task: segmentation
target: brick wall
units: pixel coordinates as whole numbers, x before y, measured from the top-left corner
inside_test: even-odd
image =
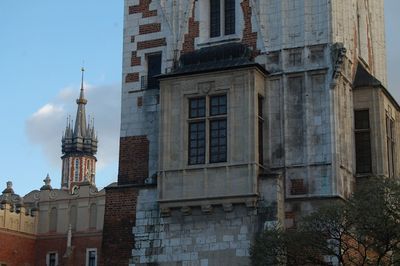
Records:
[[[106,202],[104,222],[102,248],[103,246],[102,260],[99,264],[104,266],[115,265],[128,265],[131,257],[131,251],[134,246],[134,238],[132,234],[132,228],[135,224],[136,214],[136,204],[138,192],[137,188],[132,186],[126,187],[118,186],[120,187],[110,187],[106,188]]]
[[[140,0],[138,5],[130,6],[129,7],[129,14],[131,14],[142,13],[142,17],[144,18],[148,17],[157,16],[157,10],[151,10],[150,11],[149,6],[152,1],[153,0]]]
[[[243,43],[248,45],[249,46],[253,49],[253,56],[257,56],[260,52],[257,48],[257,32],[253,32],[252,29],[252,25],[251,21],[252,17],[252,9],[250,6],[250,0],[244,0],[241,4],[242,9],[244,18],[244,22],[243,37],[242,41]]]
[[[150,24],[139,25],[139,33],[140,35],[153,33],[162,31],[161,30],[161,24],[159,23],[148,23]]]
[[[195,38],[199,37],[199,22],[195,20],[195,9],[193,6],[191,18],[189,18],[188,27],[188,31],[189,32],[184,35],[184,41],[182,49],[182,54],[183,54],[195,51],[194,50]]]
[[[134,82],[138,82],[139,80],[139,73],[135,72],[137,73],[128,73],[125,78],[125,82],[127,83]]]
[[[14,233],[9,231],[0,230],[0,262],[4,263],[8,266],[17,266],[21,265],[28,266],[33,266],[35,258],[35,244],[36,240],[33,236],[20,233]]]
[[[64,258],[67,248],[67,234],[57,235],[51,235],[38,237],[36,248],[36,256],[35,265],[46,265],[46,256],[48,252],[57,252],[58,256],[59,266],[86,266],[86,248],[97,248],[98,260],[101,253],[102,236],[100,231],[95,233],[87,233],[89,234],[80,233],[72,234],[72,241],[73,251],[69,258]]]
[[[131,184],[140,184],[144,183],[144,179],[148,177],[149,148],[149,142],[146,136],[135,136],[131,137],[124,137],[120,139],[119,169],[118,180],[118,185]]]
[[[166,46],[166,39],[164,38],[158,38],[160,39],[156,39],[145,41],[143,41],[137,42],[137,50],[141,50],[153,48],[157,47]]]

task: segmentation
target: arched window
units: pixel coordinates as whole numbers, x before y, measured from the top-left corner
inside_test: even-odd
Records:
[[[73,205],[73,206],[70,207],[69,223],[71,224],[72,230],[76,231],[77,219],[77,207]]]
[[[90,210],[89,223],[89,228],[94,229],[97,227],[97,205],[94,203],[90,205],[90,209],[89,212]]]
[[[57,230],[57,209],[58,208],[54,207],[52,208],[51,208],[49,216],[49,231],[52,232],[56,232]]]
[[[79,159],[75,159],[74,174],[74,180],[75,182],[79,182]]]

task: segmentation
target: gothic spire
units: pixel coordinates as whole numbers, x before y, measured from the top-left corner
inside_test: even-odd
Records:
[[[84,77],[84,69],[82,66],[81,72],[82,70],[81,86],[80,95],[79,99],[75,100],[78,105],[77,113],[75,123],[74,133],[74,137],[86,137],[86,118],[85,105],[87,104],[87,100],[84,97],[84,87],[83,83]]]

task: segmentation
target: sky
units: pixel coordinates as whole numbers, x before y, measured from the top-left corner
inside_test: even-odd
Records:
[[[68,114],[74,119],[76,112],[75,99],[79,96],[81,65],[85,67],[85,83],[87,106],[87,113],[95,118],[95,126],[99,136],[98,165],[96,177],[97,186],[101,188],[117,180],[118,162],[122,60],[123,0],[74,0],[64,1],[46,0],[28,1],[0,0],[0,86],[1,94],[0,115],[1,119],[0,132],[0,193],[5,187],[7,181],[11,180],[16,193],[23,195],[34,189],[38,189],[43,185],[42,181],[48,173],[52,180],[52,187],[60,188],[61,164],[61,138]],[[387,42],[389,90],[400,102],[400,75],[399,71],[400,53],[400,15],[400,0],[386,0],[386,34]]]

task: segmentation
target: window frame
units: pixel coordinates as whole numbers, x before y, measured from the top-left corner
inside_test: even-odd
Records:
[[[56,251],[49,251],[48,253],[47,251],[46,258],[46,266],[51,266],[50,262],[51,256],[52,255],[54,254],[55,256],[54,266],[58,266],[58,252]]]
[[[187,98],[188,104],[187,124],[188,142],[187,162],[189,166],[203,165],[220,163],[224,163],[228,162],[228,152],[229,148],[228,133],[229,132],[228,125],[228,105],[229,99],[227,91],[222,93],[197,96]],[[204,140],[203,154],[204,152],[203,159],[199,162],[192,162],[192,150],[193,146],[191,146],[192,135],[191,125],[198,123],[204,123]],[[204,99],[205,104],[204,116],[197,117],[193,117],[191,105],[192,100]],[[212,125],[218,122],[225,122],[224,128],[218,124],[218,137],[217,154],[212,153],[215,148],[212,143],[213,143],[212,129]],[[212,103],[213,99],[218,99],[217,109],[218,108],[216,113],[213,112],[212,107]],[[223,104],[219,103],[223,96],[225,99]],[[220,157],[216,160],[214,156]],[[222,138],[222,143],[220,142]]]
[[[359,110],[354,110],[354,136],[355,150],[356,162],[355,160],[356,168],[356,174],[359,175],[367,175],[372,173],[373,162],[372,161],[372,151],[371,130],[371,119],[369,109],[357,109]],[[359,160],[360,160],[358,156],[360,156],[357,152],[358,148],[357,146],[358,142],[357,141],[359,136],[368,136],[369,148],[369,152],[367,155],[369,156],[368,161],[369,165],[368,170],[360,170],[367,167],[363,166],[358,165]],[[363,126],[357,127],[358,120],[356,118],[356,114],[357,112],[361,113],[362,112],[368,112],[368,123],[369,124],[364,127]]]
[[[98,255],[97,248],[86,248],[86,264],[84,265],[89,266],[90,264],[89,265],[90,261],[90,252],[95,252],[95,266],[97,266],[98,262]]]
[[[208,16],[209,28],[208,26],[209,36],[210,39],[221,38],[227,36],[231,36],[237,34],[238,31],[236,23],[237,19],[236,11],[237,7],[236,8],[237,0],[208,0],[208,4],[209,8]],[[218,21],[214,23],[219,24],[218,30],[214,30],[213,15],[216,15],[215,19]],[[213,2],[220,4],[217,5],[219,10],[213,13]],[[228,4],[228,1],[232,2]],[[228,19],[231,18],[231,21]],[[230,28],[227,26],[230,25]],[[229,12],[234,12],[232,13]]]
[[[162,51],[156,51],[158,52],[153,52],[145,54],[145,68],[146,72],[145,76],[141,76],[141,89],[144,90],[158,90],[160,87],[159,81],[155,78],[153,77],[159,75],[162,73],[163,55]],[[150,76],[149,70],[151,69],[150,64],[151,58],[157,58],[155,57],[159,57],[160,61],[159,62],[159,73],[155,73],[154,75]]]
[[[391,178],[395,176],[395,146],[395,122],[394,120],[391,116],[388,111],[386,111],[385,122],[386,138],[387,158],[388,173],[388,177]]]

